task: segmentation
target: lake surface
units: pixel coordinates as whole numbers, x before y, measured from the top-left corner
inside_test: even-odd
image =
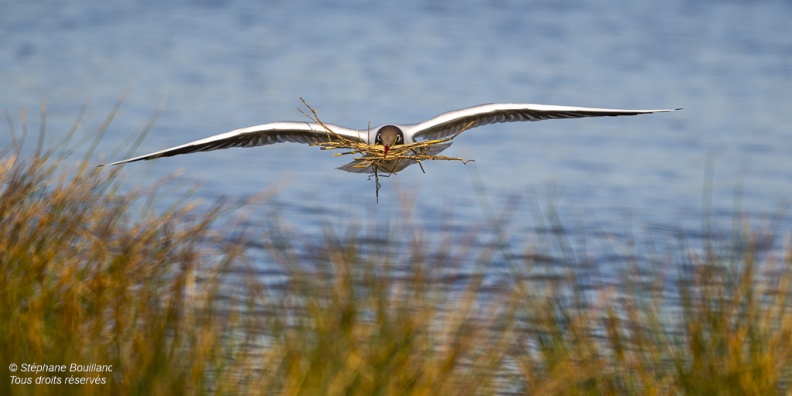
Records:
[[[295,144],[211,152],[127,165],[125,170],[135,179],[155,180],[181,170],[186,184],[198,183],[196,194],[211,201],[223,196],[238,199],[275,187],[274,200],[245,210],[250,223],[267,224],[273,217],[297,234],[319,237],[327,227],[343,233],[351,223],[381,224],[414,223],[428,239],[441,232],[465,234],[475,227],[489,236],[492,217],[507,213],[499,231],[516,252],[540,240],[536,231],[548,228],[546,213],[555,211],[570,234],[593,236],[673,235],[680,231],[695,238],[709,220],[719,229],[731,229],[736,212],[750,220],[754,228],[770,227],[775,234],[789,235],[792,229],[786,206],[792,197],[792,129],[788,120],[792,103],[792,3],[784,1],[725,2],[672,0],[661,5],[649,2],[548,1],[434,2],[406,1],[376,5],[365,2],[270,2],[243,1],[155,2],[5,2],[0,19],[0,104],[18,124],[18,108],[26,109],[32,132],[38,130],[39,103],[46,98],[48,140],[55,143],[69,130],[82,105],[87,106],[83,129],[87,135],[98,126],[122,93],[129,91],[95,156],[96,163],[122,159],[116,148],[140,132],[157,108],[163,108],[151,132],[134,154],[143,154],[237,128],[269,122],[305,119],[298,96],[304,97],[324,121],[361,129],[380,124],[419,122],[446,111],[489,102],[520,102],[620,108],[685,108],[679,112],[622,118],[567,120],[492,125],[463,133],[445,154],[472,160],[476,163],[433,162],[382,180],[377,205],[373,181],[366,176],[333,170],[348,161],[312,147]],[[4,125],[0,145],[11,141]],[[586,251],[598,255],[595,243]]]

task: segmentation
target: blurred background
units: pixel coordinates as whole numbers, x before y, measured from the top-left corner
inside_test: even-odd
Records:
[[[56,143],[70,129],[82,106],[87,106],[80,134],[91,135],[120,97],[128,92],[95,157],[96,164],[122,159],[116,148],[139,133],[158,108],[163,108],[150,133],[134,154],[143,154],[237,128],[275,121],[305,120],[298,97],[304,97],[324,121],[361,129],[371,124],[419,122],[449,110],[490,102],[513,102],[625,108],[685,108],[678,112],[626,118],[569,120],[494,125],[465,132],[445,154],[472,160],[476,163],[435,162],[383,179],[377,205],[373,180],[333,169],[349,161],[311,147],[295,144],[211,152],[127,165],[123,171],[149,181],[183,170],[181,180],[197,185],[196,195],[209,199],[246,197],[277,185],[273,200],[246,213],[250,223],[266,223],[274,212],[295,233],[309,236],[359,220],[387,224],[409,207],[415,224],[428,235],[439,230],[466,231],[508,211],[508,219],[498,231],[516,250],[532,244],[544,221],[536,216],[551,206],[570,233],[586,236],[627,235],[644,230],[697,235],[704,220],[729,229],[736,215],[751,218],[753,226],[772,226],[783,235],[792,229],[785,211],[792,194],[792,131],[788,118],[792,103],[792,3],[785,1],[695,1],[639,2],[559,1],[422,2],[218,1],[59,2],[3,2],[0,17],[0,108],[9,111],[19,133],[19,109],[26,109],[30,131],[37,131],[40,102],[47,100],[47,142]],[[4,125],[0,142],[4,147],[11,139]]]

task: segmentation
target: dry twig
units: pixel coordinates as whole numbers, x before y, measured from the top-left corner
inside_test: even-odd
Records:
[[[461,158],[426,154],[428,147],[447,142],[453,139],[472,126],[474,122],[469,123],[454,135],[440,139],[422,141],[410,144],[397,145],[390,147],[388,157],[384,158],[384,145],[371,145],[349,139],[336,133],[320,120],[316,112],[304,99],[300,98],[303,103],[313,114],[309,114],[301,109],[300,110],[303,114],[316,123],[322,126],[328,134],[328,141],[314,143],[310,145],[318,146],[323,150],[349,149],[349,151],[333,154],[335,156],[363,154],[352,159],[360,163],[355,168],[380,167],[385,161],[402,160],[410,160],[418,162],[432,160],[458,161],[466,163],[474,160],[465,160]]]
[[[465,164],[473,160],[429,154],[431,146],[448,142],[455,138],[460,134],[473,126],[474,122],[469,123],[453,135],[442,139],[427,140],[409,144],[396,145],[389,148],[388,157],[384,157],[384,145],[371,145],[350,139],[336,133],[320,120],[316,111],[301,97],[299,98],[303,104],[310,110],[311,114],[301,109],[299,111],[314,122],[322,126],[328,134],[328,140],[310,144],[314,146],[318,146],[323,150],[340,150],[344,149],[348,151],[333,154],[334,156],[351,155],[362,155],[354,158],[354,168],[369,169],[374,173],[378,200],[379,180],[379,171],[383,171],[389,174],[394,173],[388,170],[394,168],[399,161],[415,161],[425,173],[421,161],[437,160],[450,161],[459,161]]]

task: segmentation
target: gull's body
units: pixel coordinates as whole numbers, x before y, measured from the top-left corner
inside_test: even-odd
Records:
[[[423,140],[440,139],[452,136],[466,127],[473,128],[488,124],[508,122],[533,121],[552,119],[611,116],[625,116],[673,111],[677,109],[635,110],[563,106],[534,104],[487,104],[448,112],[417,124],[389,124],[366,130],[355,130],[332,124],[324,123],[333,133],[348,139],[368,144],[384,144],[386,156],[388,147],[397,144],[410,144]],[[275,122],[235,130],[152,153],[108,164],[113,165],[190,153],[237,147],[254,147],[284,142],[315,143],[335,139],[321,124],[309,122]],[[397,172],[414,163],[414,161],[386,161],[383,170],[390,172]],[[453,141],[430,146],[424,154],[435,155],[449,147]],[[353,167],[354,162],[338,168],[349,172],[370,173],[371,169]]]

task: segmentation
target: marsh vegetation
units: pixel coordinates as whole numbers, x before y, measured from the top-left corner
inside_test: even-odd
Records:
[[[252,229],[234,215],[237,204],[197,204],[187,188],[182,199],[162,205],[158,191],[169,179],[131,187],[120,168],[98,168],[90,158],[74,161],[61,154],[64,146],[24,150],[24,138],[16,136],[0,157],[0,357],[3,364],[112,365],[105,385],[21,385],[2,380],[1,394],[361,394],[771,394],[788,392],[792,363],[792,244],[788,236],[756,231],[739,222],[729,237],[691,246],[681,234],[674,248],[620,262],[618,283],[591,282],[590,273],[597,270],[574,254],[542,254],[564,250],[566,234],[558,223],[548,246],[506,257],[501,242],[465,243],[478,240],[474,232],[467,241],[427,235],[406,221],[372,233],[360,231],[363,226],[351,220],[345,233],[328,231],[319,239],[302,238],[272,221],[269,227]],[[493,270],[507,274],[506,281],[488,282]],[[461,269],[460,261],[476,263]]]

